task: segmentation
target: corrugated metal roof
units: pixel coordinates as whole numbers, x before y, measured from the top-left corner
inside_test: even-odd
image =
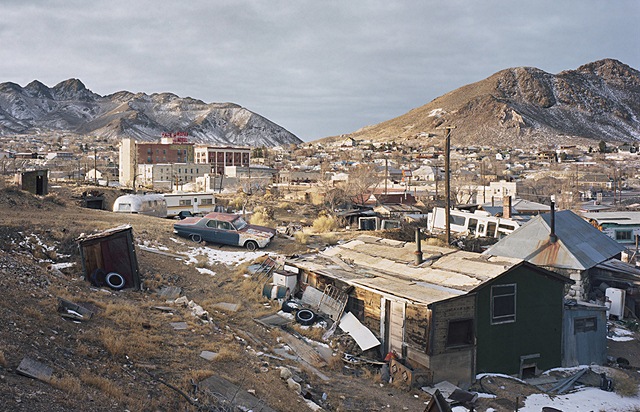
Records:
[[[418,266],[414,265],[416,245],[411,242],[403,242],[366,236],[361,236],[351,241],[328,249],[318,254],[289,259],[289,263],[316,273],[344,281],[350,284],[366,287],[388,294],[418,302],[428,304],[464,294],[476,288],[483,283],[500,275],[522,262],[522,259],[499,257],[488,257],[480,254],[426,245],[422,249],[425,262]]]
[[[625,248],[574,213],[567,210],[555,212],[555,231],[557,238],[556,243],[551,243],[549,237],[551,231],[550,226],[551,215],[547,213],[537,216],[530,221],[499,241],[483,254],[519,258],[540,266],[585,270],[590,268],[621,253]]]

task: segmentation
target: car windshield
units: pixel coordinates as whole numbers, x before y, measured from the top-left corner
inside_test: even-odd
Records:
[[[233,225],[235,226],[236,230],[242,230],[247,224],[245,220],[241,217],[239,217],[233,221]]]

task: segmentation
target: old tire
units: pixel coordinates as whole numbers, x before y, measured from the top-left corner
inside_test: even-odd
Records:
[[[189,234],[189,239],[196,243],[200,243],[202,240],[202,239],[201,235],[197,234],[191,234],[190,236]]]
[[[296,312],[296,314],[295,318],[298,323],[304,326],[308,326],[313,324],[315,322],[316,318],[316,314],[312,311],[308,309],[301,309]]]
[[[101,287],[105,285],[105,280],[106,274],[104,270],[100,268],[96,268],[91,274],[90,277],[90,281],[94,286]]]
[[[111,272],[106,275],[105,279],[105,283],[111,288],[115,290],[120,290],[124,288],[125,286],[125,280],[123,276],[118,273],[114,272]]]
[[[245,242],[245,248],[249,251],[256,251],[258,248],[258,243],[252,240],[247,240],[249,241]]]

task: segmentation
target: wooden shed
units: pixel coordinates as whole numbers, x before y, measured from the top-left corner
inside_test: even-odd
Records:
[[[141,284],[137,259],[133,240],[132,227],[129,225],[124,225],[95,234],[83,236],[78,239],[79,246],[85,280],[91,281],[97,271],[101,271],[106,274],[115,272],[124,278],[124,288],[129,288],[140,289]]]
[[[38,170],[22,172],[17,175],[17,184],[20,186],[21,190],[24,190],[34,194],[43,196],[48,194],[48,178],[49,172],[47,168],[42,170]]]

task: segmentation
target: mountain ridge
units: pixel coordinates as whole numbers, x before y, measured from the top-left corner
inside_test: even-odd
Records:
[[[455,143],[465,145],[511,146],[515,143],[524,146],[537,146],[574,143],[593,143],[601,140],[634,142],[640,140],[640,72],[614,59],[604,59],[583,65],[574,70],[566,70],[554,75],[533,67],[515,67],[502,70],[480,81],[462,86],[400,116],[345,135],[360,140],[385,141],[404,141],[419,140],[426,136],[442,136],[443,132],[438,129],[444,126],[455,126]]]
[[[204,143],[268,147],[302,143],[298,137],[270,120],[235,103],[209,103],[189,97],[182,98],[173,93],[167,92],[150,94],[121,91],[102,96],[91,91],[79,79],[71,78],[50,87],[35,79],[24,87],[12,82],[0,83],[0,135],[45,134],[55,132],[62,132],[101,137],[116,140],[126,137],[131,137],[141,141],[153,141],[158,139],[163,132],[186,131],[193,142]]]

